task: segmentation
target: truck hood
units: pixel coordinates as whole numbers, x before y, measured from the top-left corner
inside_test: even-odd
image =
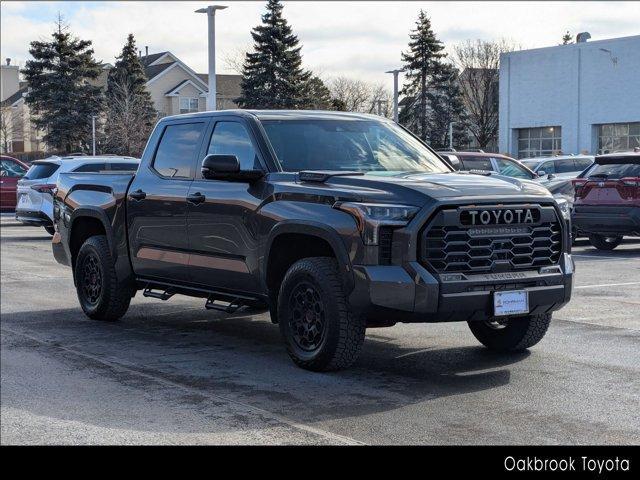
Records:
[[[397,203],[408,202],[418,205],[423,205],[432,200],[443,200],[466,197],[478,197],[482,199],[499,199],[519,201],[536,196],[539,200],[552,198],[550,192],[543,186],[535,182],[497,175],[484,175],[461,173],[445,173],[443,174],[411,174],[389,175],[369,174],[358,176],[342,176],[332,177],[325,182],[326,186],[339,191],[348,191],[359,196],[362,201],[387,201]]]

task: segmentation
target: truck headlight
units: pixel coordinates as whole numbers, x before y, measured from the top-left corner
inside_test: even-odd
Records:
[[[404,205],[363,203],[349,202],[337,202],[334,207],[350,214],[354,217],[364,243],[367,245],[378,245],[378,234],[380,226],[405,226],[416,214],[420,210],[419,207]]]
[[[555,197],[556,202],[561,212],[564,219],[566,220],[570,220],[571,218],[571,213],[569,203],[567,200],[561,197]]]

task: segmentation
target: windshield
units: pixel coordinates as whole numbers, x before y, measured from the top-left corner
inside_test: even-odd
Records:
[[[442,160],[409,134],[399,127],[389,122],[362,120],[266,120],[262,123],[279,162],[284,171],[316,170],[335,170],[368,172],[386,174],[414,171],[426,173],[451,172],[450,168]]]
[[[534,178],[533,177],[532,173],[527,170],[513,161],[506,160],[498,157],[499,158],[494,158],[498,166],[499,173],[503,175],[516,178],[530,179]]]
[[[535,168],[543,162],[545,160],[524,160],[520,162],[522,163],[530,169],[535,171]]]

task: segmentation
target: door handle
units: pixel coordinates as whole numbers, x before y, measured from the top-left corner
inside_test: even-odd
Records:
[[[132,199],[140,201],[146,198],[146,193],[140,189],[138,189],[138,190],[129,194],[129,195]]]
[[[204,195],[199,192],[196,193],[192,194],[191,194],[187,196],[186,200],[190,203],[197,205],[204,202],[206,199],[205,195]]]

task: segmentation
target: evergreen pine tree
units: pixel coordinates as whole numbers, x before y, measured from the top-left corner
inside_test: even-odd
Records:
[[[565,45],[573,43],[572,41],[572,37],[568,30],[562,37],[562,45]]]
[[[331,110],[335,109],[334,106],[330,91],[321,79],[317,76],[311,76],[302,88],[304,106],[301,108],[317,110]]]
[[[442,72],[442,58],[446,55],[443,51],[444,47],[436,37],[431,27],[431,21],[422,9],[419,14],[415,29],[411,31],[410,35],[409,49],[407,53],[402,53],[402,61],[404,62],[405,84],[401,93],[409,98],[400,118],[401,123],[408,127],[421,138],[426,141],[429,136],[429,126],[427,120],[431,108],[428,104],[428,89],[432,87],[432,80]]]
[[[105,150],[111,153],[121,155],[140,156],[156,120],[157,116],[150,94],[146,87],[147,78],[142,64],[138,56],[135,41],[133,34],[129,34],[120,56],[118,56],[114,68],[109,72],[106,95]]]
[[[31,120],[37,129],[45,132],[44,139],[49,148],[69,153],[81,150],[88,151],[92,136],[91,117],[100,113],[102,106],[102,94],[99,87],[91,82],[99,76],[102,67],[93,57],[92,42],[74,37],[68,32],[68,28],[59,15],[56,31],[52,33],[52,42],[32,41],[29,51],[34,60],[27,60],[23,74],[29,86],[26,101],[32,116]]]
[[[236,101],[241,108],[282,109],[294,109],[305,108],[308,96],[304,93],[312,74],[302,69],[302,60],[298,38],[292,33],[292,29],[282,15],[283,7],[279,0],[268,0],[267,11],[262,17],[262,24],[255,27],[251,32],[254,42],[254,52],[247,53],[243,67],[243,77],[241,83],[241,96]]]

